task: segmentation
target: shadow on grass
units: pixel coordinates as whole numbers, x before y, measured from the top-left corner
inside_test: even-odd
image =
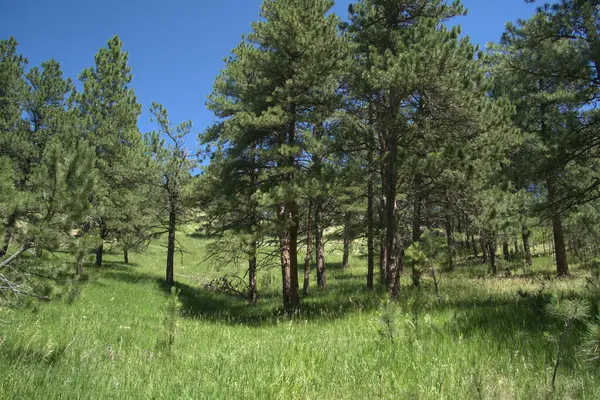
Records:
[[[241,324],[251,326],[272,325],[283,319],[294,318],[306,320],[334,320],[342,318],[351,313],[376,309],[380,304],[380,298],[367,290],[362,286],[351,284],[327,290],[312,287],[309,296],[302,298],[300,308],[291,316],[287,316],[282,306],[281,294],[274,290],[270,290],[259,294],[258,304],[251,306],[242,298],[214,292],[205,289],[180,282],[176,282],[175,286],[180,289],[179,298],[182,304],[181,310],[183,317],[205,319],[232,324]],[[162,280],[158,280],[161,287],[165,293],[169,293],[170,289]]]
[[[365,286],[365,278],[361,275],[354,275],[347,270],[341,269],[341,265],[330,265],[328,279],[329,288],[325,289],[315,287],[313,279],[309,295],[302,298],[299,310],[291,317],[287,317],[282,305],[281,294],[277,288],[261,291],[257,305],[250,306],[241,297],[214,292],[188,281],[178,281],[175,286],[180,289],[181,315],[185,318],[193,318],[238,325],[257,326],[272,325],[289,318],[330,321],[344,318],[349,314],[378,310],[386,297],[385,290],[368,291]],[[403,284],[400,305],[407,312],[411,312],[411,300],[418,292],[430,298],[429,302],[421,308],[423,312],[441,313],[450,312],[451,317],[444,327],[459,336],[469,336],[483,332],[494,342],[502,342],[508,346],[519,333],[542,337],[545,332],[555,330],[556,322],[546,315],[545,308],[550,300],[550,295],[519,295],[516,290],[512,293],[495,293],[490,290],[477,290],[480,283],[469,280],[447,282],[443,279],[440,288],[443,300],[440,306],[435,298],[432,282],[424,281],[419,289]],[[158,286],[168,296],[170,289],[161,277],[122,267],[100,271],[102,277],[134,284],[144,283]],[[524,279],[515,277],[508,278],[498,277],[489,280],[507,280]]]
[[[144,282],[149,283],[155,283],[159,280],[156,275],[147,274],[129,270],[126,268],[113,268],[101,272],[101,277],[104,278],[113,279],[132,284]]]
[[[92,267],[99,269],[127,269],[131,267],[139,267],[139,265],[137,262],[133,262],[131,261],[127,264],[126,264],[122,261],[104,261],[100,267],[96,267],[96,266],[92,264]]]
[[[212,237],[201,231],[194,231],[196,232],[186,233],[185,235],[190,238],[199,239],[211,239]]]

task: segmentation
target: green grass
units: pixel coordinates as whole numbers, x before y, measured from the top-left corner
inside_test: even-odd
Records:
[[[425,276],[421,289],[410,288],[408,274],[404,274],[400,304],[387,304],[384,293],[365,291],[366,261],[355,255],[350,270],[340,268],[341,252],[328,253],[328,290],[313,289],[296,316],[286,318],[281,308],[278,270],[260,270],[260,304],[249,308],[243,300],[202,290],[197,282],[229,272],[242,272],[198,263],[204,258],[205,240],[179,235],[187,250],[176,267],[181,309],[171,352],[163,345],[169,336],[164,324],[168,295],[162,282],[164,271],[164,248],[156,242],[146,253],[131,255],[132,266],[122,265],[118,254],[107,255],[107,266],[101,269],[88,268],[89,281],[77,283],[80,295],[71,301],[63,299],[18,310],[0,309],[5,320],[0,347],[0,398],[47,399],[110,399],[216,398],[297,399],[378,398],[401,399],[467,399],[600,398],[599,372],[568,360],[559,369],[556,391],[551,394],[550,385],[556,347],[547,337],[557,332],[558,324],[542,312],[548,296],[534,296],[545,281],[544,293],[570,297],[585,297],[584,272],[575,268],[572,277],[561,281],[544,277],[553,270],[549,258],[537,258],[529,275],[489,278],[486,267],[475,263],[459,265],[455,273],[441,273],[441,305],[435,299],[431,277]],[[570,341],[577,343],[579,328]]]

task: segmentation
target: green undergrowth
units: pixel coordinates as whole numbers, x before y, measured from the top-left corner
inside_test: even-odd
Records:
[[[558,369],[555,388],[550,387],[557,349],[551,338],[562,326],[544,310],[552,298],[585,298],[595,306],[597,300],[585,287],[586,271],[574,266],[571,278],[553,279],[551,259],[537,256],[533,268],[490,276],[487,267],[472,260],[459,264],[454,272],[440,272],[440,299],[435,296],[432,278],[424,272],[421,288],[412,288],[408,271],[404,274],[401,300],[390,304],[382,291],[368,292],[365,287],[366,261],[359,252],[354,252],[349,269],[341,269],[341,251],[328,251],[327,290],[312,288],[296,315],[286,317],[281,308],[278,270],[265,268],[259,271],[259,303],[251,308],[240,297],[206,291],[201,284],[226,273],[244,275],[243,266],[216,266],[204,261],[206,240],[180,234],[185,249],[176,263],[178,296],[176,306],[170,290],[163,285],[165,247],[155,242],[145,253],[131,255],[131,265],[123,265],[118,254],[107,254],[104,268],[87,267],[88,280],[72,283],[71,295],[17,309],[1,309],[0,344],[0,398],[47,399],[163,399],[167,398],[278,399],[360,399],[365,398],[410,399],[465,399],[600,398],[599,371],[567,356]],[[575,349],[585,328],[577,325],[568,339],[566,347]]]

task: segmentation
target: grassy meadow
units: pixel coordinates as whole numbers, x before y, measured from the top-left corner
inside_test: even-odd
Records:
[[[0,346],[0,398],[5,399],[378,399],[532,399],[553,398],[600,399],[599,371],[580,364],[574,358],[564,357],[558,369],[554,391],[551,386],[557,345],[550,339],[560,331],[560,323],[543,311],[552,293],[562,298],[590,297],[585,285],[586,271],[574,265],[571,278],[560,280],[552,278],[553,265],[551,259],[538,256],[525,277],[518,268],[509,276],[490,277],[486,266],[472,261],[459,263],[454,273],[440,273],[440,300],[435,296],[431,276],[425,274],[420,288],[411,287],[408,271],[404,272],[401,301],[390,305],[385,294],[365,290],[366,260],[354,252],[349,269],[341,269],[341,251],[328,248],[328,290],[311,287],[311,294],[302,301],[302,309],[291,318],[282,313],[280,293],[280,273],[276,268],[259,270],[259,304],[249,308],[243,299],[202,289],[201,282],[228,272],[243,274],[243,270],[223,270],[202,262],[207,241],[181,232],[179,237],[186,251],[177,258],[176,277],[180,291],[175,330],[167,328],[169,294],[163,284],[165,248],[157,241],[144,254],[131,254],[131,265],[123,265],[120,253],[108,254],[104,268],[87,267],[88,279],[58,286],[55,290],[69,293],[50,302],[32,303],[20,309],[1,309]],[[573,348],[584,328],[576,325],[565,346]],[[62,255],[46,255],[49,260]]]

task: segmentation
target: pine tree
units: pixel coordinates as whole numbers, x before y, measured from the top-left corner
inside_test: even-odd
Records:
[[[137,102],[133,89],[129,87],[132,78],[131,69],[128,64],[128,54],[122,50],[123,45],[119,37],[115,36],[108,41],[107,47],[99,50],[95,57],[95,66],[84,70],[79,77],[83,85],[83,91],[77,95],[77,102],[84,131],[82,137],[95,151],[95,164],[99,177],[93,196],[94,223],[103,242],[113,237],[123,222],[123,215],[119,215],[124,208],[121,203],[130,190],[135,190],[139,184],[133,177],[140,166],[135,156],[142,145],[142,137],[137,128],[137,121],[141,112],[141,106]],[[96,250],[96,266],[102,265],[103,245]]]
[[[154,158],[158,164],[159,177],[158,184],[161,190],[159,206],[166,218],[165,226],[168,236],[166,270],[166,283],[170,286],[174,286],[174,261],[176,246],[176,234],[178,223],[181,222],[185,211],[183,206],[185,193],[184,189],[190,177],[190,171],[195,166],[185,147],[185,139],[190,133],[192,126],[191,120],[172,128],[167,110],[161,105],[154,102],[150,110],[153,115],[153,120],[157,123],[159,130],[150,134],[150,141],[154,154]],[[168,145],[164,141],[168,139]]]
[[[574,197],[581,202],[595,185],[593,176],[582,177],[583,170],[579,167],[590,165],[595,150],[594,139],[588,136],[590,131],[587,127],[590,118],[594,118],[595,111],[584,111],[589,98],[594,96],[595,89],[588,84],[595,72],[588,67],[592,65],[589,59],[582,58],[581,53],[587,54],[581,47],[582,41],[577,39],[574,47],[570,36],[560,29],[553,20],[567,3],[578,8],[573,2],[563,2],[561,7],[554,8],[556,15],[548,15],[549,8],[540,11],[528,21],[521,21],[519,25],[509,25],[500,46],[494,47],[495,63],[495,72],[497,76],[496,95],[506,97],[515,103],[517,110],[514,121],[526,134],[523,146],[513,160],[514,168],[529,179],[520,185],[542,187],[547,199],[537,208],[552,221],[556,256],[557,275],[565,275],[569,272],[564,235],[563,218],[572,203],[570,199]],[[545,34],[552,38],[552,31],[556,40],[544,40]],[[576,154],[586,154],[581,161],[577,161]],[[581,136],[583,131],[586,136],[584,140]]]
[[[25,140],[24,133],[26,129],[21,118],[27,90],[24,78],[24,70],[27,60],[21,55],[17,53],[17,40],[12,38],[0,41],[0,157],[4,157],[5,162],[9,163],[11,167],[8,175],[19,191],[23,190],[26,181],[24,169],[25,163],[22,156],[27,154],[29,146]],[[18,202],[12,200],[10,208],[6,205],[6,214],[2,222],[4,234],[4,239],[0,247],[0,258],[6,254],[18,216]]]
[[[418,241],[423,219],[423,205],[427,197],[436,200],[429,205],[445,209],[443,219],[452,241],[451,226],[455,217],[458,199],[448,197],[458,192],[460,185],[465,185],[470,159],[473,139],[489,130],[488,115],[495,112],[485,97],[486,86],[477,48],[472,45],[468,38],[459,39],[460,28],[447,28],[443,23],[453,17],[465,14],[458,0],[449,5],[439,1],[414,0],[410,1],[390,1],[364,0],[350,7],[351,21],[347,29],[356,46],[355,62],[359,65],[352,78],[353,96],[362,103],[368,117],[364,118],[376,133],[378,141],[377,147],[382,193],[380,205],[381,245],[381,281],[387,285],[391,297],[397,297],[400,289],[399,281],[403,266],[402,259],[405,228],[400,210],[405,209],[398,193],[410,193],[412,200],[412,240]],[[425,187],[434,188],[435,192],[425,193]]]
[[[253,30],[236,49],[216,83],[210,106],[223,120],[225,131],[229,132],[225,141],[233,158],[260,142],[260,164],[266,167],[261,173],[262,180],[269,183],[261,189],[260,208],[273,214],[278,223],[284,306],[287,311],[299,307],[297,256],[300,215],[298,200],[302,196],[301,177],[298,168],[302,166],[307,142],[315,130],[319,131],[325,122],[322,108],[337,96],[338,84],[335,73],[342,58],[340,50],[341,44],[337,27],[339,20],[333,15],[326,15],[334,3],[329,0],[292,0],[278,1],[268,0],[263,3],[261,14],[262,20],[253,24]]]

